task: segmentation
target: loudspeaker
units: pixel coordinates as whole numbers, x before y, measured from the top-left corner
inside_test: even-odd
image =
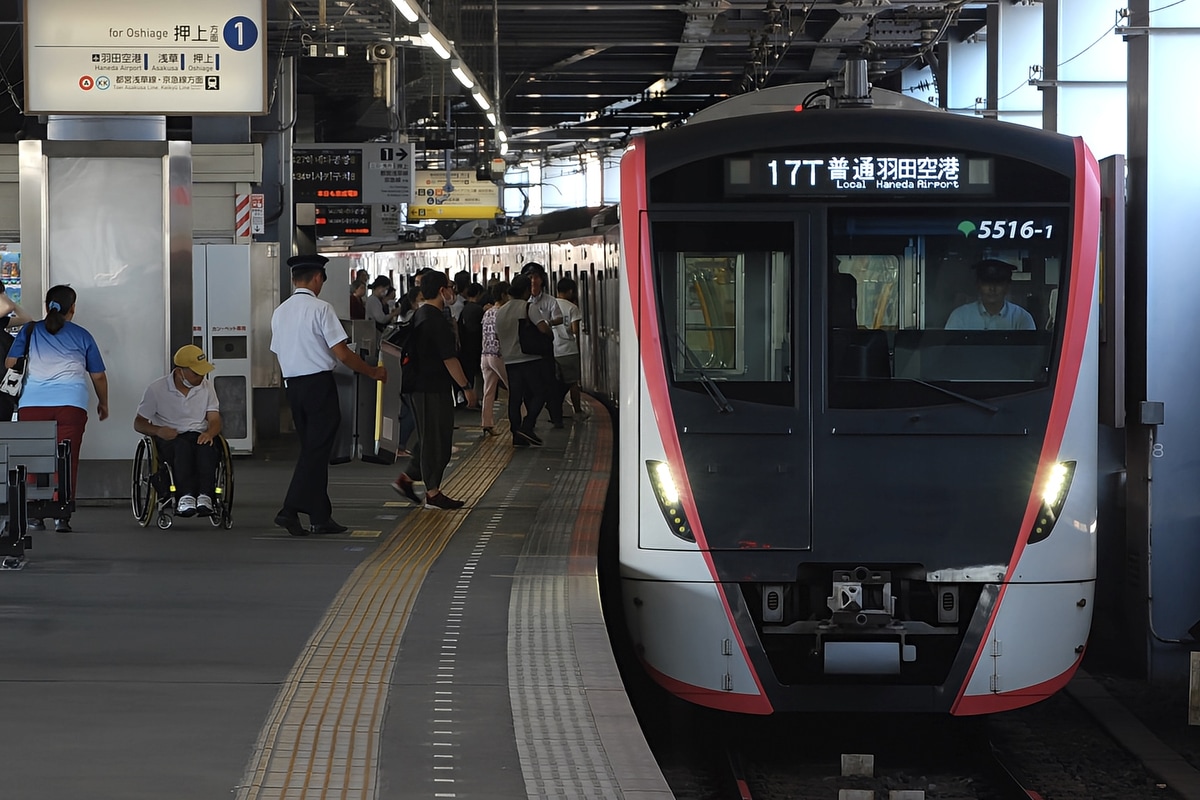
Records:
[[[389,61],[395,57],[395,47],[391,43],[383,42],[377,42],[368,46],[366,56],[368,62],[382,62]]]

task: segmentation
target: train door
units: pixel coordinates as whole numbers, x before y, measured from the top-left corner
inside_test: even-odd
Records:
[[[809,381],[811,354],[809,331],[811,287],[809,265],[809,217],[737,213],[716,218],[691,214],[685,220],[660,216],[650,223],[667,396],[670,405],[642,424],[655,424],[661,434],[665,415],[673,414],[673,429],[702,526],[703,545],[711,549],[807,549],[811,544],[811,417]],[[787,503],[787,525],[779,525],[779,503]],[[655,398],[654,375],[646,370],[650,397]]]

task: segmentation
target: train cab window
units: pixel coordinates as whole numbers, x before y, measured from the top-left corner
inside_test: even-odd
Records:
[[[653,227],[656,253],[655,268],[661,295],[664,341],[674,382],[682,388],[701,390],[702,381],[719,381],[726,396],[785,405],[795,401],[791,383],[794,370],[792,304],[794,229],[792,223],[663,223]]]
[[[829,211],[829,271],[826,277],[825,369],[828,403],[833,408],[898,408],[962,402],[963,397],[982,399],[1029,391],[1049,383],[1054,365],[1057,320],[1066,301],[1066,258],[1069,233],[1065,209],[1052,207],[928,209],[902,212],[895,209],[838,209]]]

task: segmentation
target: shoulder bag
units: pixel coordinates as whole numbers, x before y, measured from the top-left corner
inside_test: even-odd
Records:
[[[0,381],[0,393],[14,399],[19,397],[23,388],[25,376],[26,356],[20,356],[13,367],[7,369]],[[30,350],[34,322],[30,322],[25,325],[26,341],[26,354]]]
[[[518,319],[518,336],[520,349],[527,355],[531,355],[545,357],[553,354],[553,339],[542,332],[537,325],[531,322],[528,317],[528,308],[526,307],[526,313]]]

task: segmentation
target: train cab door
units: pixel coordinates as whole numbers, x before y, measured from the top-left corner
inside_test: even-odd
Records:
[[[697,544],[706,549],[808,549],[811,545],[812,488],[809,321],[811,317],[810,216],[738,210],[726,213],[652,214],[648,226],[653,256],[654,304],[643,303],[641,329],[650,324],[660,330],[661,367],[643,354],[643,378],[655,415],[639,415],[643,443],[661,438],[668,455],[676,444],[698,520],[694,526]]]

